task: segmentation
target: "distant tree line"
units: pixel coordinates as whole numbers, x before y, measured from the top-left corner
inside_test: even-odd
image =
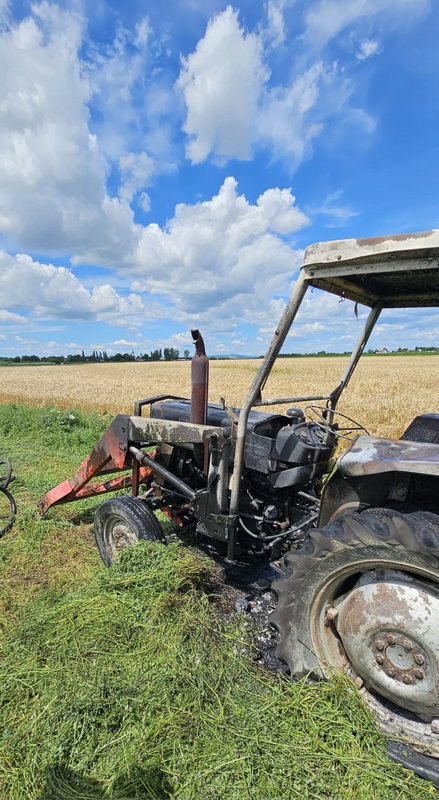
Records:
[[[377,349],[368,349],[365,354],[370,355],[386,353],[390,355],[394,354],[431,353],[439,353],[439,347],[430,346],[426,347],[417,346],[413,349],[400,347],[394,350],[388,350],[387,348]],[[334,357],[335,356],[346,356],[351,354],[351,351],[329,352],[323,350],[319,351],[306,353],[280,353],[278,358],[298,358],[322,356]],[[259,358],[263,358],[263,356],[259,356]]]
[[[26,355],[11,357],[6,357],[0,356],[0,362],[19,363],[52,363],[59,364],[64,363],[68,364],[83,363],[129,362],[138,361],[175,361],[179,359],[180,355],[179,350],[174,348],[164,348],[164,350],[158,349],[136,356],[132,350],[130,353],[117,353],[109,356],[106,350],[101,351],[93,350],[91,355],[86,355],[84,351],[80,353],[57,356],[39,356],[35,354]],[[189,350],[184,350],[184,358],[188,359],[190,354]]]
[[[142,361],[140,362],[175,361],[180,360],[180,350],[173,348],[166,348],[155,350],[135,356],[134,351],[127,353],[117,353],[109,356],[105,350],[101,351],[93,350],[91,355],[85,355],[83,349],[80,353],[58,356],[39,356],[34,354],[11,357],[0,356],[0,363],[38,363],[61,364],[90,363],[125,362]],[[385,353],[389,355],[396,354],[406,354],[439,353],[439,347],[430,346],[426,347],[418,346],[413,349],[400,347],[396,350],[378,349],[367,349],[366,355],[380,354]],[[335,352],[329,352],[321,350],[316,352],[306,353],[279,353],[279,358],[303,358],[321,356],[333,357],[350,355],[351,351]],[[234,356],[210,356],[210,360],[234,360]],[[191,352],[186,348],[183,352],[183,359],[188,360]],[[263,358],[263,354],[259,356],[245,356],[245,358]]]

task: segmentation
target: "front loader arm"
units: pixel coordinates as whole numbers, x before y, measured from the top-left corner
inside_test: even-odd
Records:
[[[128,438],[130,426],[130,416],[121,414],[117,415],[85,460],[81,464],[72,478],[61,483],[51,489],[38,501],[38,511],[42,517],[53,506],[120,489],[126,488],[132,485],[132,475],[125,475],[102,482],[87,485],[96,476],[110,473],[126,469],[131,466],[133,458],[128,449]],[[143,480],[151,473],[151,469],[143,469],[139,478]]]
[[[42,516],[53,506],[125,488],[132,487],[133,494],[137,494],[138,485],[154,474],[154,470],[151,466],[141,467],[139,461],[130,452],[129,447],[134,444],[137,448],[161,442],[172,444],[189,443],[202,445],[207,459],[209,448],[209,443],[212,437],[223,446],[225,433],[223,429],[211,426],[119,414],[116,416],[109,427],[87,457],[82,463],[72,478],[61,483],[50,490],[46,494],[38,503],[38,513]],[[94,477],[132,468],[132,473],[88,485]],[[169,473],[168,479],[172,482],[174,477]],[[205,468],[207,474],[207,462]]]

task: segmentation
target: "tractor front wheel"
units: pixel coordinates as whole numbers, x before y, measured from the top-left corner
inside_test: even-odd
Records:
[[[163,531],[157,519],[151,510],[140,500],[132,496],[127,495],[109,499],[101,504],[96,510],[94,520],[94,531],[97,547],[102,559],[106,566],[110,566],[113,562],[121,549],[135,544],[141,540],[151,540],[156,541],[163,540]]]
[[[324,528],[311,532],[303,546],[285,557],[286,575],[271,585],[278,598],[278,605],[270,620],[280,633],[276,655],[286,663],[293,677],[297,679],[304,677],[325,678],[336,668],[344,670],[354,678],[387,732],[400,735],[403,730],[414,746],[437,757],[439,753],[439,737],[435,735],[439,720],[439,522],[437,514],[420,511],[414,513],[384,509],[368,509],[363,512],[340,517]]]

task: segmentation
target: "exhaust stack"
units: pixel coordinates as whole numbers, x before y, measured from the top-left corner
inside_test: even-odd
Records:
[[[198,424],[206,424],[207,418],[208,390],[209,361],[205,351],[205,347],[203,339],[200,333],[197,329],[192,329],[191,333],[195,347],[195,354],[191,362],[191,422]]]

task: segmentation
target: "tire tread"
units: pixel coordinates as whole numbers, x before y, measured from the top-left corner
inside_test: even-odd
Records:
[[[307,634],[308,621],[301,618],[305,616],[302,599],[313,579],[313,571],[326,559],[330,560],[332,556],[360,547],[387,549],[391,552],[394,548],[439,560],[439,515],[425,511],[405,512],[386,508],[369,509],[336,519],[324,528],[310,532],[303,546],[296,551],[288,553],[284,559],[286,574],[271,585],[278,602],[277,608],[270,617],[270,622],[279,632],[279,642],[275,651],[276,656],[286,664],[293,678],[300,679],[307,676],[317,678],[325,677],[322,667],[309,644],[310,638]]]

